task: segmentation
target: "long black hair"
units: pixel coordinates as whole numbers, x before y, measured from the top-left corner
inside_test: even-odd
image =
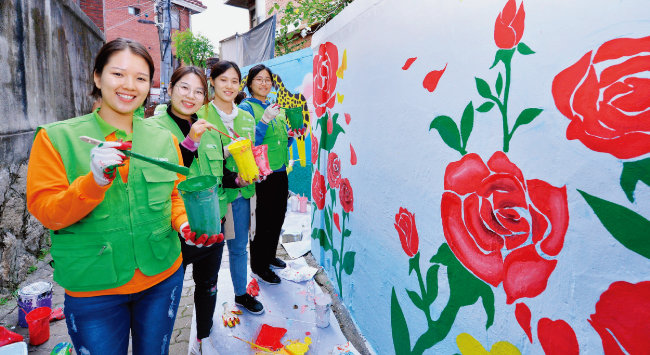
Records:
[[[213,81],[215,79],[229,69],[232,68],[237,72],[238,76],[238,81],[241,81],[241,73],[240,69],[237,64],[231,61],[223,60],[219,60],[211,67],[210,77]],[[246,96],[241,90],[237,95],[234,101],[235,105],[239,105]]]

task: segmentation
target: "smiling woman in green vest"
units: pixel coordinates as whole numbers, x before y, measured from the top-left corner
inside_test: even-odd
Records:
[[[244,99],[239,106],[242,110],[251,113],[255,118],[256,123],[255,134],[255,145],[267,144],[268,148],[268,157],[270,168],[274,171],[264,180],[256,184],[257,197],[256,214],[256,234],[251,244],[251,268],[261,281],[270,284],[278,284],[281,280],[270,268],[286,268],[285,262],[275,256],[286,212],[288,195],[288,179],[286,169],[288,162],[288,148],[292,144],[295,131],[290,131],[284,112],[278,105],[270,102],[267,98],[273,86],[272,71],[267,67],[261,64],[252,67],[249,71],[246,85],[252,97]]]
[[[133,114],[147,100],[154,72],[153,60],[142,44],[126,39],[116,39],[105,44],[96,56],[93,72],[93,96],[102,100],[98,109],[86,115],[37,127],[28,166],[27,203],[28,210],[51,231],[51,252],[54,262],[54,278],[65,290],[65,313],[68,332],[78,354],[127,354],[131,335],[133,354],[167,354],[182,288],[183,276],[181,250],[177,233],[187,221],[185,209],[176,187],[182,176],[142,161],[126,159],[123,150],[161,158],[173,163],[183,163],[176,137],[153,122]],[[80,140],[78,136],[88,136],[104,142],[95,147]],[[213,239],[217,236],[202,236],[198,239]]]
[[[170,82],[170,102],[165,112],[152,118],[175,135],[179,142],[185,166],[190,167],[190,176],[211,175],[218,177],[219,184],[220,214],[213,218],[225,218],[228,208],[226,189],[236,189],[240,187],[237,183],[239,179],[237,173],[228,169],[225,165],[222,142],[219,133],[214,130],[215,126],[204,119],[199,119],[197,113],[202,106],[208,103],[208,94],[207,79],[200,68],[189,66],[177,68],[172,75]],[[212,318],[216,307],[218,275],[220,268],[224,243],[221,239],[218,243],[206,248],[197,247],[189,243],[182,243],[183,265],[193,264],[193,278],[195,282],[194,296],[197,328],[197,341],[191,344],[193,352],[200,354],[203,340],[210,335],[213,325]],[[257,305],[255,312],[260,313],[263,309],[262,305],[245,292],[246,272],[246,257],[244,253],[243,261],[235,258],[231,266],[231,276],[235,289],[239,291],[238,298],[246,300],[245,305]],[[245,252],[247,238],[228,240],[230,254],[236,255]],[[245,268],[242,276],[240,269],[232,265],[238,262]],[[243,282],[244,286],[238,289],[239,284]],[[204,106],[203,110],[207,110],[209,106]],[[238,242],[244,245],[234,245]],[[213,344],[214,348],[219,344]]]
[[[247,275],[247,262],[248,254],[246,249],[249,238],[250,231],[255,229],[251,224],[251,205],[255,206],[251,201],[255,193],[255,186],[238,177],[236,180],[238,187],[232,188],[224,185],[227,205],[226,217],[223,227],[227,242],[229,253],[230,270],[235,294],[235,303],[253,314],[260,314],[264,312],[264,307],[258,300],[246,293]],[[240,70],[235,63],[228,61],[219,61],[211,67],[210,82],[214,90],[214,99],[198,111],[199,116],[221,131],[233,137],[239,136],[254,141],[254,126],[255,122],[252,116],[246,112],[238,109],[234,102],[239,92]],[[237,166],[234,159],[228,151],[227,146],[233,142],[229,137],[219,134],[220,139],[224,149],[225,164],[224,171],[238,172]]]

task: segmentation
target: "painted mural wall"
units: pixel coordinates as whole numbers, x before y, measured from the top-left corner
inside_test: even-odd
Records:
[[[272,102],[277,102],[284,107],[303,107],[303,117],[305,125],[310,126],[310,117],[314,117],[314,110],[312,104],[312,51],[309,47],[292,53],[263,62],[276,76],[277,88],[270,93],[269,98]],[[310,196],[310,179],[312,170],[311,166],[312,162],[309,153],[311,149],[311,136],[307,135],[294,141],[290,153],[290,159],[294,161],[293,168],[289,170],[289,190],[297,194]],[[245,83],[249,69],[254,65],[241,67],[242,77],[241,89],[250,95],[245,87]]]
[[[461,0],[357,0],[312,37],[315,113],[312,128],[313,253],[328,274],[364,336],[378,354],[597,354],[649,354],[650,348],[650,13],[647,1],[639,0]]]

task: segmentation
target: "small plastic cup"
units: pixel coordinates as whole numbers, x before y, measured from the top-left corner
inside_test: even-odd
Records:
[[[206,234],[209,236],[221,233],[220,212],[218,190],[218,178],[211,175],[203,175],[186,179],[178,184],[178,189],[183,200],[188,218],[190,229],[199,235]]]
[[[49,319],[52,311],[50,307],[39,307],[29,312],[25,318],[27,322],[29,331],[29,343],[32,345],[38,345],[42,344],[48,340],[50,336],[50,330]]]
[[[302,128],[304,124],[303,121],[303,108],[301,107],[296,107],[292,108],[286,108],[285,110],[285,114],[289,123],[291,129],[298,129]]]
[[[270,175],[272,171],[269,164],[268,157],[268,147],[265,143],[264,145],[254,146],[252,149],[256,164],[258,168],[261,175],[265,176]]]
[[[308,199],[306,196],[302,196],[298,198],[299,200],[299,212],[302,213],[306,213],[307,211],[307,207]]]
[[[237,166],[239,174],[241,175],[243,179],[250,183],[260,175],[259,170],[252,152],[251,143],[250,139],[245,139],[234,142],[227,147],[233,157]]]
[[[315,296],[314,300],[315,304],[316,322],[316,326],[320,328],[325,328],[329,326],[330,310],[331,302],[332,302],[331,298],[328,294],[320,293]]]

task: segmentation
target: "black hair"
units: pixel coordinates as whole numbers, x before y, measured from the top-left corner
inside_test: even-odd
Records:
[[[248,90],[252,97],[253,93],[251,87],[254,79],[261,71],[266,70],[269,74],[271,76],[272,82],[273,87],[276,88],[276,84],[274,80],[273,79],[273,73],[270,68],[262,64],[258,64],[249,69],[249,72],[247,77],[246,86]]]
[[[232,68],[237,72],[238,76],[238,81],[241,81],[241,72],[237,64],[231,61],[219,60],[211,67],[210,77],[213,81],[215,79],[229,69]],[[234,101],[235,105],[239,105],[246,96],[247,95],[240,90]]]
[[[138,42],[130,39],[122,38],[118,38],[104,44],[95,58],[93,70],[93,74],[101,75],[105,66],[112,55],[117,52],[128,50],[132,53],[143,58],[146,62],[149,68],[149,72],[150,86],[152,84],[155,69],[153,59],[144,46]],[[90,96],[97,98],[101,98],[101,90],[95,85],[93,80],[93,88]]]

